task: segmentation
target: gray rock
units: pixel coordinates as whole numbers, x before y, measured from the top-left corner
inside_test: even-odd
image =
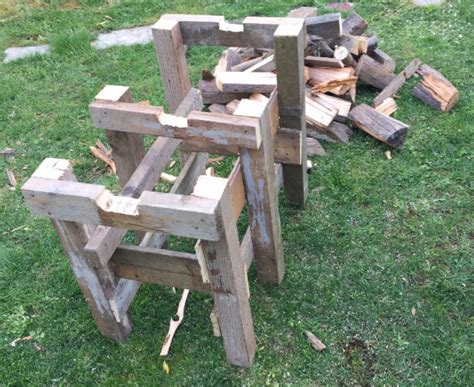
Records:
[[[144,26],[128,29],[124,29],[115,31],[108,33],[103,33],[99,34],[98,39],[93,42],[93,46],[98,49],[103,49],[118,45],[129,46],[137,44],[146,44],[152,41],[152,37],[151,26]]]
[[[36,55],[43,55],[49,52],[51,46],[47,45],[38,45],[40,46],[17,47],[12,47],[5,50],[5,57],[3,61],[5,63],[24,58],[29,57]]]

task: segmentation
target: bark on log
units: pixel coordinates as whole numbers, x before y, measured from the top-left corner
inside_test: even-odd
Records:
[[[379,89],[383,89],[392,81],[395,76],[392,72],[387,70],[384,66],[380,64],[368,55],[362,55],[357,64],[356,69],[356,74],[360,80],[367,84]]]
[[[352,109],[349,114],[349,118],[354,126],[364,131],[379,140],[389,145],[399,149],[403,147],[405,139],[409,126],[401,122],[383,114],[371,107],[365,104],[362,104]]]
[[[342,29],[341,17],[340,13],[335,13],[319,16],[307,17],[305,22],[307,33],[313,35],[317,35],[325,39],[335,38],[341,35]]]
[[[422,79],[415,87],[412,94],[421,100],[435,109],[447,112],[459,101],[459,92],[441,73],[425,64],[418,69],[417,73],[421,75]]]
[[[357,13],[353,12],[343,21],[342,25],[342,29],[344,34],[355,35],[362,35],[366,31],[368,27],[368,23],[359,15]]]
[[[383,51],[378,48],[377,48],[372,51],[368,51],[368,55],[378,62],[380,64],[384,66],[387,70],[387,71],[392,72],[395,70],[396,64],[394,60],[387,54]]]
[[[337,46],[335,50],[334,51],[334,58],[338,59],[338,60],[342,61],[345,66],[356,67],[357,63],[354,59],[351,53],[346,47],[342,46]]]

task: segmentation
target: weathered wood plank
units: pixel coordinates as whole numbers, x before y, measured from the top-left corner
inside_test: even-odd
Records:
[[[341,35],[342,29],[342,22],[340,13],[334,13],[325,15],[309,17],[305,19],[306,29],[307,33],[311,35],[317,35],[325,39],[335,38]]]
[[[231,197],[225,193],[220,202],[220,209],[221,219],[224,231],[220,240],[216,242],[202,241],[202,248],[210,278],[210,283],[213,291],[215,307],[218,317],[220,328],[224,341],[224,345],[228,360],[235,365],[249,367],[253,362],[256,346],[253,324],[249,302],[249,297],[246,279],[246,269],[239,246],[238,234],[231,203]]]
[[[212,103],[226,104],[236,99],[248,98],[250,95],[250,93],[245,93],[223,92],[218,89],[216,83],[216,79],[209,81],[203,80],[199,80],[198,87],[202,95],[203,101],[206,104],[214,104]]]
[[[305,111],[304,70],[304,58],[305,36],[304,26],[300,23],[299,25],[281,26],[275,33],[275,55],[277,67],[278,100],[280,119],[279,127],[294,129],[301,131],[301,164],[297,165],[283,164],[284,187],[287,200],[302,207],[306,200],[308,189],[308,182],[306,170],[306,134]]]
[[[305,65],[309,66],[318,67],[329,67],[342,68],[344,67],[344,63],[342,61],[335,58],[320,57],[312,56],[306,56],[305,59]]]
[[[376,97],[373,102],[373,106],[376,107],[388,98],[391,97],[397,93],[399,89],[403,86],[407,79],[413,76],[418,69],[422,63],[419,59],[414,59],[405,69],[394,78],[392,80]]]
[[[34,214],[57,219],[77,222],[81,221],[88,224],[100,224],[119,228],[170,233],[174,235],[212,240],[217,240],[221,233],[220,226],[217,220],[216,210],[218,201],[190,196],[147,191],[143,192],[139,199],[116,196],[102,186],[98,185],[61,181],[32,177],[23,185],[22,190],[26,203]]]
[[[259,150],[240,149],[240,160],[243,179],[245,184],[250,226],[252,235],[253,247],[255,255],[259,280],[263,282],[280,283],[284,274],[284,263],[280,221],[278,209],[278,198],[275,189],[275,177],[273,147],[270,120],[270,104],[265,105],[259,102],[248,100],[258,107],[247,110],[249,115],[259,116],[262,132],[262,146]],[[246,113],[241,110],[241,114]]]
[[[143,282],[155,283],[162,285],[188,289],[207,293],[211,292],[211,286],[202,281],[201,273],[199,263],[195,255],[193,254],[129,245],[121,245],[115,251],[110,261],[111,266],[116,276]]]
[[[276,75],[270,72],[220,72],[216,77],[216,84],[218,89],[226,93],[271,93],[276,86],[277,80]]]

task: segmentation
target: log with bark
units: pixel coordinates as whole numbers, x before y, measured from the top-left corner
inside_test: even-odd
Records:
[[[344,34],[353,35],[362,35],[366,31],[368,27],[368,23],[359,15],[357,13],[353,12],[343,21],[342,26],[342,30]]]
[[[356,69],[357,78],[367,84],[379,89],[383,89],[392,81],[395,76],[393,72],[389,71],[382,65],[368,55],[362,55],[357,64]]]
[[[387,54],[385,52],[378,48],[376,48],[376,49],[368,51],[368,55],[371,57],[384,67],[387,71],[392,72],[395,70],[396,64],[394,60]]]
[[[349,118],[352,122],[352,125],[364,131],[375,138],[389,145],[399,149],[403,147],[409,126],[384,114],[365,104],[361,104],[350,111]]]
[[[422,76],[422,80],[416,85],[413,91],[413,95],[414,95],[421,100],[435,109],[447,112],[459,101],[459,93],[452,83],[445,78],[441,73],[425,64],[418,69],[417,73]]]
[[[334,58],[338,60],[342,61],[345,66],[355,67],[357,64],[351,53],[346,47],[342,46],[337,46],[334,51],[333,54]]]

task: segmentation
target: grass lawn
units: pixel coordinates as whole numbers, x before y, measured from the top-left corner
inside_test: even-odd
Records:
[[[251,303],[257,340],[256,361],[251,369],[238,369],[227,364],[221,338],[213,337],[208,316],[212,307],[212,297],[191,292],[184,322],[174,340],[168,362],[172,372],[165,376],[159,354],[162,341],[180,297],[167,288],[144,285],[130,308],[135,328],[129,340],[119,345],[100,336],[48,219],[32,217],[23,202],[19,188],[46,156],[71,159],[79,181],[101,183],[117,189],[116,178],[104,174],[104,166],[93,158],[88,149],[99,138],[105,141],[104,133],[92,126],[86,106],[105,84],[130,85],[134,99],[164,105],[163,90],[153,45],[95,51],[88,43],[98,32],[155,22],[163,12],[224,14],[229,20],[251,15],[283,16],[294,6],[314,4],[310,1],[139,1],[37,1],[5,2],[0,5],[0,48],[50,41],[54,51],[49,55],[0,65],[0,148],[13,147],[19,152],[14,162],[0,159],[0,384],[176,384],[219,385],[223,384],[420,385],[473,385],[472,317],[473,221],[473,60],[472,11],[467,0],[449,1],[440,7],[414,8],[409,1],[359,1],[356,8],[380,39],[380,47],[396,59],[398,72],[415,56],[442,72],[461,92],[460,102],[449,114],[435,111],[411,96],[414,78],[401,90],[396,118],[412,126],[404,150],[392,152],[392,161],[383,156],[388,147],[360,132],[346,145],[324,143],[328,156],[313,159],[314,169],[310,177],[310,193],[305,211],[292,208],[281,198],[280,205],[287,270],[283,284],[278,287],[259,285],[254,268],[250,270]],[[188,53],[193,83],[197,83],[201,68],[212,68],[221,51],[215,48],[191,48]],[[324,352],[315,352],[305,340],[304,330],[314,332],[328,347]],[[16,192],[8,190],[4,170],[12,168],[19,182]],[[360,88],[358,102],[372,100],[375,90]],[[29,335],[34,339],[11,346],[13,339]],[[318,1],[319,14],[334,12]],[[221,174],[228,170],[228,163],[220,167]],[[173,240],[175,246],[188,244]]]

